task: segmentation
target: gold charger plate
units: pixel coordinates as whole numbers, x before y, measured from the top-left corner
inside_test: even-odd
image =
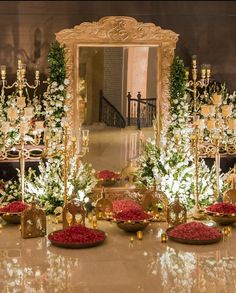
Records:
[[[230,225],[236,223],[236,214],[223,214],[207,211],[205,212],[208,217],[212,220],[220,225]]]
[[[0,212],[1,217],[8,223],[11,224],[20,224],[21,220],[21,212],[17,213],[4,212]]]
[[[102,244],[103,244],[106,239],[106,235],[104,231],[100,230],[96,230],[103,233],[104,233],[104,239],[99,241],[92,242],[86,243],[64,243],[49,239],[50,235],[52,235],[57,232],[62,231],[62,228],[61,230],[57,230],[52,232],[48,234],[48,238],[52,245],[63,248],[78,249],[88,248],[98,246]]]
[[[221,236],[214,239],[204,240],[193,240],[181,238],[174,237],[169,235],[168,232],[174,228],[168,228],[166,231],[168,238],[169,239],[173,241],[185,244],[198,245],[204,245],[216,243],[222,240],[223,239],[223,235],[221,231]]]

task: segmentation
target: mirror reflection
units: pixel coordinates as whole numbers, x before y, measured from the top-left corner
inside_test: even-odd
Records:
[[[90,129],[90,152],[87,156],[87,160],[91,162],[96,169],[111,169],[119,171],[131,160],[137,158],[141,150],[140,139],[143,135],[146,138],[153,135],[152,125],[156,114],[157,88],[157,51],[158,47],[153,46],[80,46],[78,49],[79,62],[78,73],[78,84],[77,89],[80,107],[80,111],[79,115],[82,126]],[[114,160],[114,154],[117,154],[117,160]]]

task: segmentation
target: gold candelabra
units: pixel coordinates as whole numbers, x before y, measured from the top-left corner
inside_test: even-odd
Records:
[[[202,64],[201,67],[201,76],[199,80],[198,79],[197,57],[197,56],[193,54],[192,59],[192,70],[191,68],[192,76],[192,80],[189,79],[189,68],[185,68],[185,74],[187,82],[187,89],[191,92],[193,93],[193,112],[195,116],[198,110],[198,106],[197,103],[199,95],[200,95],[198,90],[199,86],[200,88],[204,88],[204,93],[206,96],[206,89],[209,84],[211,75],[211,68],[210,64]]]
[[[227,154],[231,154],[236,152],[236,119],[232,117],[232,105],[222,104],[222,96],[214,92],[212,99],[212,105],[201,105],[201,115],[204,117],[198,121],[200,121],[201,129],[206,137],[205,141],[200,147],[202,148],[199,150],[207,156],[215,155],[216,175],[216,198],[219,198],[220,194],[220,151],[223,150]],[[204,132],[205,128],[207,131]]]
[[[18,67],[16,77],[16,81],[9,85],[7,84],[6,75],[6,66],[2,65],[0,68],[1,73],[2,95],[4,95],[5,89],[11,89],[15,86],[17,98],[7,110],[7,116],[5,121],[1,121],[1,131],[3,134],[3,146],[0,151],[0,161],[6,160],[19,159],[20,165],[21,189],[22,197],[22,201],[24,201],[25,191],[25,161],[28,159],[38,159],[39,157],[38,153],[42,152],[42,149],[38,148],[30,149],[25,146],[28,145],[33,145],[34,147],[39,146],[44,128],[44,121],[36,121],[33,123],[32,119],[35,115],[33,107],[27,107],[26,99],[23,95],[24,88],[36,89],[40,85],[39,76],[39,71],[36,69],[35,76],[35,84],[31,85],[27,82],[26,75],[26,68],[25,64],[22,64],[21,60],[18,60]],[[12,131],[16,131],[18,134],[18,139],[13,144],[9,143],[9,135]],[[36,151],[38,155],[34,155]]]
[[[30,85],[27,81],[26,76],[26,65],[21,62],[23,61],[19,60],[18,61],[18,66],[16,74],[16,81],[14,82],[10,85],[7,84],[6,75],[6,66],[4,65],[0,66],[1,76],[2,92],[3,91],[6,89],[11,89],[14,87],[16,88],[18,95],[19,102],[22,98],[22,104],[24,100],[23,97],[23,92],[24,88],[28,88],[35,89],[39,86],[40,82],[39,77],[39,70],[36,70],[35,73],[35,83],[34,85]]]
[[[63,155],[63,164],[64,166],[63,171],[64,193],[64,205],[66,205],[68,200],[68,180],[70,169],[70,158],[75,157],[77,162],[76,167],[75,173],[77,172],[79,167],[80,161],[89,151],[88,142],[89,144],[89,130],[85,129],[81,130],[79,127],[78,137],[72,136],[69,132],[69,125],[65,122],[64,128],[64,132],[62,137],[58,136],[56,137],[58,141],[56,144],[57,151],[53,146],[53,137],[50,137],[50,134],[45,135],[45,146],[44,157],[55,157],[59,155]],[[57,143],[61,143],[61,145]]]

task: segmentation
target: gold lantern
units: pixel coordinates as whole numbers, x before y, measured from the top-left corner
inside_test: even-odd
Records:
[[[187,219],[187,210],[185,206],[181,203],[180,203],[178,194],[177,194],[173,203],[170,203],[167,208],[167,221],[169,226],[171,227],[176,226],[183,223],[186,223]]]
[[[75,199],[73,199],[64,205],[62,213],[63,223],[63,229],[67,228],[67,227],[79,224],[85,225],[86,210],[85,209],[83,204],[79,202]]]
[[[96,218],[99,219],[110,219],[112,214],[113,208],[112,201],[106,198],[105,197],[105,192],[103,187],[101,194],[101,198],[97,201],[95,209],[96,214]]]
[[[27,238],[31,238],[42,237],[46,235],[46,215],[44,211],[40,208],[37,206],[35,201],[33,201],[32,206],[28,208],[22,212],[21,219],[21,234],[22,238],[26,239]]]
[[[156,187],[153,187],[155,188],[150,191],[149,191],[145,194],[143,198],[142,205],[144,211],[147,211],[153,215],[157,221],[166,221],[167,217],[167,211],[168,201],[167,197],[165,193],[156,189]]]

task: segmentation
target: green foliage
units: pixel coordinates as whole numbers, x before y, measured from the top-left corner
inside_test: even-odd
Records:
[[[63,84],[65,79],[66,79],[66,69],[65,50],[65,46],[60,46],[59,42],[57,42],[56,40],[51,43],[50,51],[48,55],[49,69],[49,78],[51,82],[55,82],[55,81],[59,84]]]
[[[181,98],[185,95],[186,89],[186,85],[185,68],[183,60],[181,60],[178,56],[176,57],[175,57],[171,66],[170,75],[170,98],[171,96],[170,102],[171,106],[174,105],[173,100],[176,98]]]

